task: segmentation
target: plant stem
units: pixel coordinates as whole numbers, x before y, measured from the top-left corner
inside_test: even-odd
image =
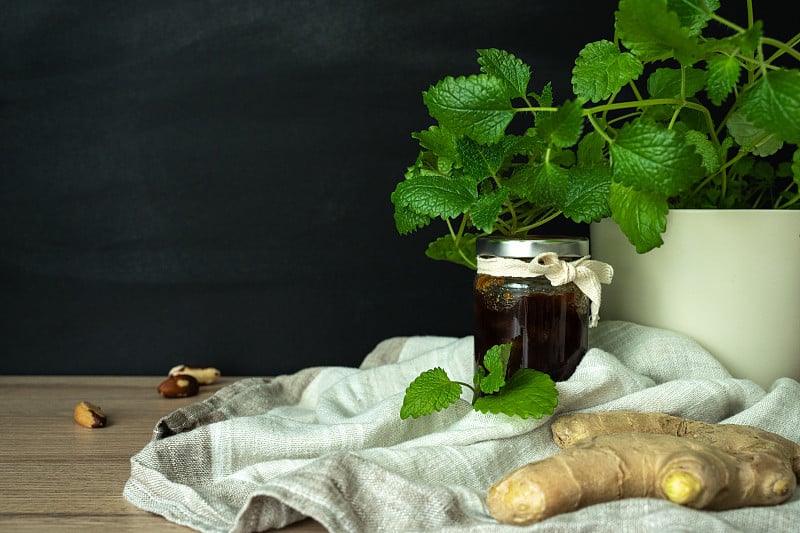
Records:
[[[532,113],[540,111],[547,112],[554,112],[558,111],[558,107],[533,107],[529,106],[527,107],[512,108],[514,112],[532,112]]]
[[[458,232],[456,233],[453,228],[451,221],[448,217],[444,219],[447,225],[455,246],[460,256],[470,268],[475,269],[477,268],[476,262],[467,257],[460,246],[460,241],[466,226],[467,216],[465,215],[462,217]]]
[[[546,223],[551,221],[561,215],[562,211],[555,210],[551,210],[550,214],[544,217],[529,225],[523,227],[517,228],[517,232],[526,232],[530,230],[538,227]]]
[[[587,117],[595,131],[610,145],[613,144],[613,140],[606,132],[597,122],[592,114],[588,114]]]
[[[783,209],[790,206],[796,202],[800,201],[800,191],[795,196],[795,197],[782,204],[781,204],[780,200],[784,193],[788,193],[790,189],[794,187],[796,182],[790,181],[786,188],[783,190],[776,200],[774,204],[774,209]]]
[[[605,111],[619,110],[661,105],[675,105],[687,107],[701,112],[708,113],[707,107],[694,102],[672,98],[656,98],[647,100],[631,102],[624,102],[600,105],[583,109],[584,115],[590,115]]]
[[[719,23],[739,33],[743,33],[747,30],[741,27],[734,23],[712,12],[706,12],[709,17]],[[750,0],[748,0],[749,13],[752,13],[752,8]]]
[[[795,197],[785,203],[781,205],[776,204],[776,209],[783,209],[787,208],[796,203],[800,202],[800,193],[798,193]]]
[[[766,64],[771,64],[778,56],[785,54],[791,55],[796,60],[800,61],[800,53],[781,41],[767,37],[762,37],[762,43],[775,47],[777,50],[770,58],[766,60]],[[798,36],[795,36],[794,40]]]
[[[464,382],[453,380],[453,382],[465,387],[466,387],[471,390],[475,393],[475,388],[471,385]]]

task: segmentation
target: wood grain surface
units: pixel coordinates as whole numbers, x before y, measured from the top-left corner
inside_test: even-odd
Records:
[[[202,387],[199,396],[180,399],[163,399],[155,390],[164,377],[80,376],[0,376],[0,518],[0,532],[78,531],[88,533],[99,531],[193,531],[133,506],[123,498],[122,491],[130,473],[130,458],[149,441],[154,427],[159,418],[182,406],[201,400],[238,378],[224,377],[214,384]],[[85,400],[99,405],[108,417],[108,426],[89,430],[73,421],[73,409],[77,403]],[[283,529],[295,533],[317,533],[326,531],[321,525],[309,519]]]

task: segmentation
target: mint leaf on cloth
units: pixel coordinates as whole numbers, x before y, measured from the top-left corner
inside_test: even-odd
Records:
[[[489,517],[484,502],[487,489],[509,471],[559,452],[551,437],[548,417],[538,419],[479,413],[463,398],[434,416],[400,420],[398,414],[407,385],[424,370],[441,366],[452,379],[470,383],[474,370],[472,337],[415,336],[385,339],[368,354],[358,368],[332,366],[304,369],[296,373],[272,378],[247,378],[222,386],[212,397],[176,410],[156,423],[154,438],[131,458],[131,471],[123,492],[127,502],[179,524],[207,533],[264,531],[311,517],[333,532],[372,533],[379,531],[451,532],[594,531],[610,523],[608,530],[662,533],[666,531],[792,531],[800,514],[800,494],[782,505],[703,513],[662,500],[639,498],[600,504],[552,518],[531,528],[499,525]],[[800,443],[800,383],[787,378],[776,380],[768,392],[749,381],[732,378],[708,352],[683,335],[624,322],[603,321],[589,332],[590,349],[569,380],[557,383],[559,412],[623,409],[659,411],[707,421],[756,425]]]
[[[450,380],[443,368],[436,367],[420,374],[409,386],[406,390],[400,414],[401,420],[410,417],[416,418],[439,411],[453,404],[460,398],[462,390],[460,385]]]
[[[553,413],[557,403],[555,384],[547,374],[531,369],[521,369],[516,371],[505,385],[495,394],[488,396],[482,396],[475,401],[474,408],[480,412],[502,414],[512,416],[540,418]]]

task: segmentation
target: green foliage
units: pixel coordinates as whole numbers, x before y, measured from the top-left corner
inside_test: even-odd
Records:
[[[463,387],[481,391],[484,395],[474,398],[473,407],[476,411],[514,416],[539,418],[552,413],[557,405],[557,390],[553,381],[547,374],[531,369],[518,369],[506,383],[507,368],[511,350],[511,343],[491,347],[485,355],[483,366],[478,366],[473,379],[474,388],[468,384],[451,380],[442,368],[438,367],[422,372],[406,389],[400,413],[401,419],[416,418],[434,413],[453,404],[460,398]]]
[[[420,374],[409,386],[406,391],[400,413],[401,418],[405,419],[410,416],[415,418],[441,410],[455,403],[461,395],[461,385],[450,380],[443,368],[437,367]]]
[[[765,36],[763,21],[733,22],[718,16],[719,0],[620,0],[614,15],[614,39],[587,43],[579,53],[572,71],[572,94],[558,100],[549,82],[537,87],[531,67],[509,52],[496,49],[478,49],[479,74],[444,78],[424,92],[423,101],[437,124],[411,135],[420,142],[420,155],[391,195],[398,232],[405,235],[440,219],[445,221],[449,232],[429,245],[427,256],[474,267],[474,238],[486,234],[524,235],[559,215],[583,224],[611,216],[640,253],[661,245],[669,208],[799,208],[800,78],[798,45],[800,33],[785,42]]]
[[[509,416],[514,416],[540,418],[545,415],[552,414],[557,404],[557,395],[554,382],[547,374],[531,369],[520,369],[514,373],[504,387],[495,394],[482,396],[476,399],[474,406],[475,410],[485,413],[505,414]]]
[[[498,392],[506,384],[505,379],[506,371],[511,352],[511,343],[494,346],[488,350],[484,357],[483,365],[485,369],[485,373],[481,372],[481,376],[476,382],[482,393],[491,394]]]

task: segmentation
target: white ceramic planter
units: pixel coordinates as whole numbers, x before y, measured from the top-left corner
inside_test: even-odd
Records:
[[[800,211],[758,210],[671,210],[662,246],[645,254],[637,254],[614,222],[610,220],[591,225],[591,257],[612,264],[615,270],[613,283],[603,288],[601,319],[619,319],[681,332],[693,338],[707,349],[736,377],[749,379],[767,388],[779,377],[789,377],[800,381]]]

